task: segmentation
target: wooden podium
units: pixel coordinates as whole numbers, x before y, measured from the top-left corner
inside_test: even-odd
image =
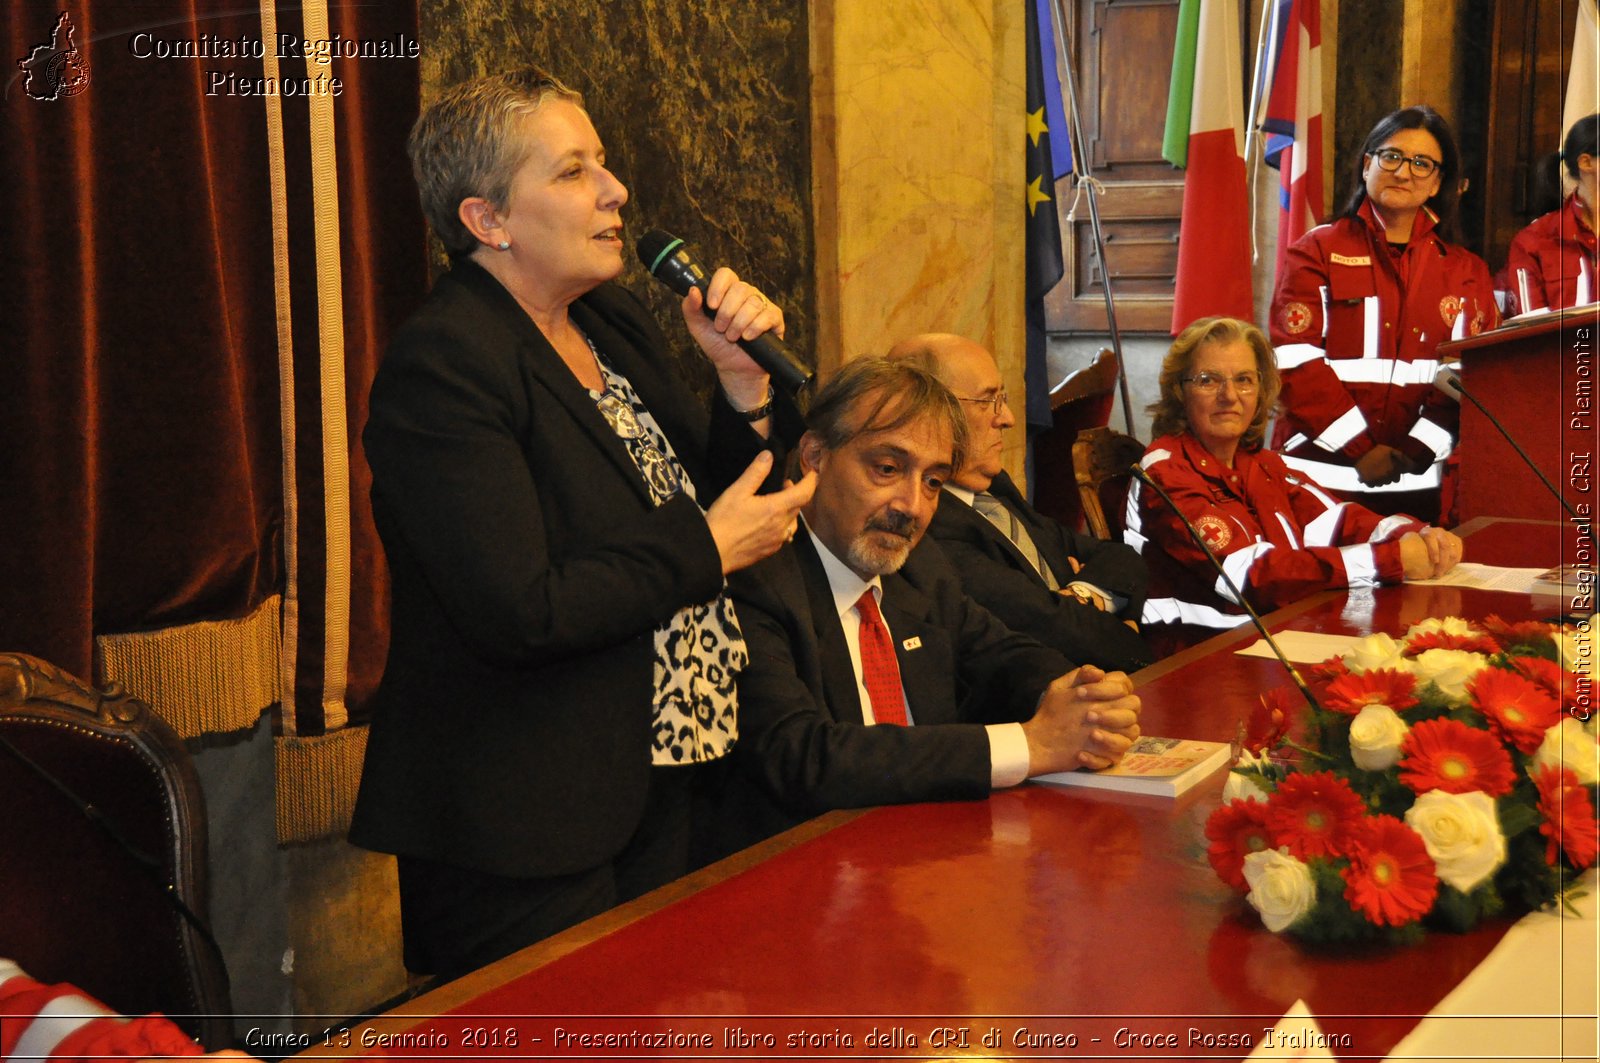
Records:
[[[1600,468],[1596,463],[1597,449],[1597,327],[1600,323],[1600,306],[1590,305],[1522,320],[1481,335],[1439,346],[1440,361],[1461,361],[1464,386],[1495,416],[1587,523],[1595,517]],[[1461,403],[1458,515],[1463,522],[1482,515],[1560,521],[1571,519],[1475,404],[1464,398]]]

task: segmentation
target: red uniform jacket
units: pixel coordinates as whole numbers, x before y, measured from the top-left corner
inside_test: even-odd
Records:
[[[1232,469],[1221,464],[1190,434],[1160,436],[1148,447],[1141,464],[1150,478],[1170,494],[1185,518],[1195,526],[1251,605],[1261,614],[1320,590],[1401,582],[1403,574],[1398,537],[1424,526],[1407,516],[1380,517],[1358,504],[1340,501],[1287,466],[1282,456],[1266,450],[1238,450]],[[1142,617],[1144,623],[1181,623],[1224,629],[1246,621],[1246,614],[1176,515],[1155,492],[1134,481],[1128,495],[1125,540],[1140,551],[1151,571],[1151,592]]]
[[[1439,342],[1475,334],[1499,324],[1491,277],[1481,258],[1442,239],[1435,231],[1436,217],[1426,208],[1419,212],[1411,239],[1399,256],[1392,252],[1367,201],[1356,216],[1313,229],[1289,249],[1271,312],[1271,335],[1282,375],[1284,412],[1274,441],[1291,465],[1323,486],[1341,492],[1438,490],[1441,464],[1453,449],[1459,412],[1455,401],[1434,386]],[[1428,469],[1379,488],[1364,489],[1351,466],[1377,443],[1393,446]]]
[[[1573,193],[1561,209],[1542,216],[1531,223],[1516,236],[1508,253],[1505,274],[1507,314],[1516,314],[1545,309],[1554,310],[1597,301],[1596,276],[1599,271],[1596,234],[1583,220],[1577,194]]]
[[[25,974],[12,961],[0,959],[0,1059],[21,1058],[78,1063],[98,1063],[102,1060],[203,1055],[204,1050],[162,1015],[152,1015],[129,1019],[109,1010],[68,984],[43,985]]]

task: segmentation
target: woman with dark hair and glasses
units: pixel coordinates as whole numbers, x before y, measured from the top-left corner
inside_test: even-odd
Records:
[[[1265,336],[1255,325],[1216,316],[1195,321],[1176,338],[1161,368],[1159,400],[1149,407],[1154,438],[1140,465],[1173,499],[1176,511],[1154,491],[1135,481],[1128,498],[1124,539],[1142,554],[1151,571],[1151,590],[1143,612],[1147,638],[1167,652],[1248,620],[1242,606],[1190,535],[1184,521],[1196,528],[1250,605],[1262,613],[1326,588],[1370,586],[1444,574],[1461,559],[1461,539],[1404,515],[1381,517],[1356,503],[1340,502],[1308,478],[1292,470],[1281,455],[1260,448],[1280,391],[1279,371]]]
[[[1271,335],[1283,381],[1282,408],[1274,442],[1291,466],[1341,496],[1383,513],[1409,512],[1433,521],[1440,516],[1443,472],[1455,445],[1459,412],[1455,400],[1435,386],[1438,344],[1494,328],[1499,320],[1490,273],[1481,258],[1446,239],[1453,225],[1461,179],[1460,157],[1448,124],[1429,106],[1394,111],[1375,126],[1363,146],[1355,188],[1335,221],[1306,233],[1288,252],[1270,314]]]
[[[1591,114],[1575,122],[1566,137],[1559,160],[1576,186],[1561,208],[1536,219],[1519,233],[1510,246],[1506,265],[1507,313],[1512,315],[1589,304],[1600,300],[1596,214],[1600,185],[1600,114]]]
[[[669,368],[665,338],[637,298],[611,282],[623,269],[625,188],[614,174],[581,97],[549,74],[530,69],[475,80],[445,91],[422,113],[407,143],[426,216],[452,260],[423,305],[396,333],[373,385],[363,441],[371,467],[373,508],[392,576],[391,645],[373,716],[350,841],[397,857],[404,958],[412,972],[457,976],[676,878],[687,870],[691,782],[738,739],[735,679],[749,658],[724,577],[773,553],[791,536],[814,479],[764,495],[757,489],[779,463],[766,447],[773,400],[767,377],[735,343],[784,328],[780,311],[726,268],[713,274],[703,300],[692,291],[681,307],[687,329],[716,368],[720,387],[708,412]]]

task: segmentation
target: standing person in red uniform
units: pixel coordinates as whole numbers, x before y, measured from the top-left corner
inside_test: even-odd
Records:
[[[1344,497],[1384,514],[1408,512],[1432,521],[1439,517],[1441,482],[1457,436],[1457,402],[1435,387],[1437,344],[1494,328],[1499,322],[1489,270],[1479,257],[1444,238],[1454,221],[1460,173],[1459,153],[1446,121],[1431,108],[1419,105],[1391,113],[1375,126],[1363,146],[1358,185],[1335,221],[1310,231],[1289,250],[1271,312],[1271,332],[1283,381],[1283,412],[1274,442],[1291,467]]]
[[[1537,218],[1518,234],[1511,245],[1506,263],[1507,313],[1512,315],[1588,304],[1600,300],[1596,277],[1600,277],[1600,261],[1597,257],[1596,216],[1597,195],[1600,191],[1600,114],[1592,114],[1574,123],[1567,135],[1560,158],[1577,187],[1560,209]]]
[[[1162,366],[1159,401],[1150,406],[1155,436],[1140,465],[1172,497],[1179,511],[1197,529],[1252,607],[1264,613],[1317,591],[1341,587],[1363,587],[1442,575],[1461,559],[1461,539],[1404,515],[1382,517],[1355,503],[1338,501],[1314,482],[1291,469],[1280,454],[1260,449],[1265,427],[1279,394],[1280,377],[1265,336],[1253,324],[1216,316],[1195,321],[1176,338]],[[1168,651],[1247,621],[1244,609],[1192,539],[1182,521],[1157,493],[1134,482],[1128,498],[1125,540],[1142,554],[1150,568],[1152,587],[1142,616],[1150,642]]]

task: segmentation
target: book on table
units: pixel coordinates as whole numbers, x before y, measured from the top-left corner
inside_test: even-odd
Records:
[[[1151,795],[1176,797],[1234,761],[1233,747],[1228,743],[1143,736],[1136,740],[1116,766],[1098,771],[1082,769],[1036,776],[1033,781],[1056,785],[1101,789]]]

